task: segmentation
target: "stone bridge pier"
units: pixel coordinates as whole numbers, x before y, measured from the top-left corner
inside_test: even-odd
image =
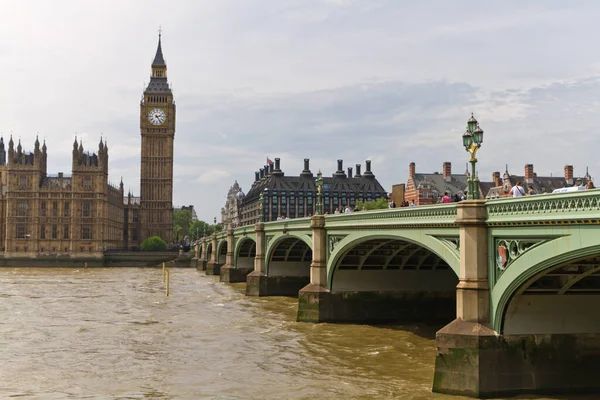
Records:
[[[210,260],[207,262],[205,272],[206,270],[206,275],[220,275],[220,269],[222,264],[224,260],[221,260],[222,257],[220,257],[217,237],[217,233],[213,233],[211,239],[212,239],[210,245],[209,245],[211,250],[210,255]]]
[[[549,318],[531,313],[525,319],[539,319],[528,327],[521,325],[521,334],[508,333],[493,329],[491,314],[489,275],[489,265],[496,261],[488,255],[488,228],[486,224],[486,209],[484,201],[470,201],[458,203],[457,222],[460,226],[460,281],[457,287],[456,319],[436,333],[437,351],[433,387],[434,392],[464,395],[474,397],[495,397],[528,393],[562,393],[591,392],[600,388],[596,373],[600,360],[600,334],[587,332],[598,332],[598,324],[588,325],[586,333],[583,326],[572,326],[564,331],[569,333],[557,333],[557,324]],[[596,300],[594,307],[598,307],[597,297],[589,297]],[[523,295],[514,294],[515,301]],[[534,295],[530,303],[536,301]],[[563,318],[557,314],[556,318]]]
[[[271,247],[270,254],[267,254],[266,237],[264,223],[257,223],[255,227],[256,241],[256,252],[254,270],[247,277],[246,295],[253,296],[297,296],[300,289],[308,283],[308,278],[311,255],[311,249],[301,240],[295,237],[281,236]]]

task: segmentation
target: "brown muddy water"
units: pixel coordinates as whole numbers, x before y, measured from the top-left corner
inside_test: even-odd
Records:
[[[161,269],[116,268],[110,269],[69,269],[3,268],[0,272],[0,398],[39,399],[428,399],[464,399],[460,397],[431,394],[435,349],[435,332],[438,327],[414,325],[309,324],[296,322],[297,299],[282,297],[254,298],[244,296],[245,284],[224,284],[193,269],[171,269],[171,296],[165,297]]]

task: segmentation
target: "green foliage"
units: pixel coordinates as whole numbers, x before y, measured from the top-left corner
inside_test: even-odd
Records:
[[[191,240],[196,240],[204,235],[205,236],[210,235],[216,231],[218,232],[222,230],[221,224],[211,225],[203,221],[194,221],[190,226],[188,231],[190,236]]]
[[[389,207],[387,199],[383,198],[378,198],[380,199],[363,202],[363,201],[358,200],[360,201],[357,201],[357,206],[359,210],[363,210],[363,208],[367,210],[383,209],[387,209]]]
[[[189,210],[178,210],[174,211],[173,220],[174,231],[176,226],[180,226],[180,236],[182,237],[186,235],[189,231],[190,226],[192,217]]]
[[[141,249],[144,251],[167,251],[168,245],[167,247],[167,243],[158,236],[152,236],[148,238],[147,238],[143,241],[141,245]]]

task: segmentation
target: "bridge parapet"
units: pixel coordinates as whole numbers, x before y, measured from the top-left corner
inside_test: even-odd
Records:
[[[326,224],[327,228],[337,228],[358,225],[362,226],[369,225],[386,226],[390,225],[407,227],[414,226],[414,227],[427,226],[454,225],[457,214],[456,203],[443,204],[424,206],[365,211],[349,213],[329,215],[326,216]]]
[[[550,224],[563,225],[600,222],[600,189],[560,194],[546,194],[516,198],[507,198],[487,201],[487,224],[493,226],[529,225]]]

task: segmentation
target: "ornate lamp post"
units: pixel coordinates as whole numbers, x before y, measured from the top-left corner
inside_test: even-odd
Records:
[[[258,207],[259,205],[259,222],[263,222],[264,217],[263,208],[263,203],[264,199],[263,197],[263,193],[261,192],[259,196],[259,202]]]
[[[477,162],[476,153],[481,146],[483,139],[483,131],[480,127],[477,121],[472,114],[467,123],[467,129],[462,136],[464,146],[466,151],[471,154],[470,162],[472,167],[472,171],[468,181],[468,199],[479,199],[479,180],[476,174],[476,168],[475,166]]]
[[[323,180],[321,171],[319,169],[315,182],[317,190],[317,195],[316,214],[318,215],[322,215],[323,213],[323,193],[322,195]]]

